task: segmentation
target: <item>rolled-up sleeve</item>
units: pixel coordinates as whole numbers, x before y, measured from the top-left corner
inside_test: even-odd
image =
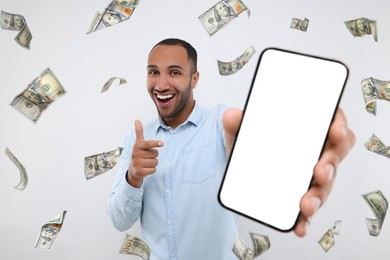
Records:
[[[134,141],[134,131],[127,136],[126,136],[122,153],[118,163],[119,168],[111,191],[107,199],[106,210],[115,228],[121,231],[124,231],[128,229],[137,221],[140,216],[142,208],[143,186],[136,188],[130,185],[126,180],[126,173],[128,169],[131,158],[132,149]]]

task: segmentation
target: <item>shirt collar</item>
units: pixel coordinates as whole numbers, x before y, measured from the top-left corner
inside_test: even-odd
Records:
[[[197,102],[195,102],[195,105],[192,111],[187,120],[180,125],[178,127],[189,124],[192,124],[197,127],[200,123],[202,118],[202,110],[200,106],[199,106]],[[158,120],[155,121],[154,128],[155,135],[157,135],[158,131],[161,129],[169,130],[171,127],[166,125],[160,116],[159,115]]]

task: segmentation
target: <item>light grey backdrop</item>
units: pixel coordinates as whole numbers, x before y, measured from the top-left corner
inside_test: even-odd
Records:
[[[286,0],[264,1],[243,0],[251,11],[250,18],[245,12],[211,38],[197,18],[218,1],[184,1],[176,0],[160,1],[142,0],[129,20],[86,36],[86,32],[96,11],[103,11],[109,0],[62,1],[36,0],[0,0],[0,10],[23,15],[33,35],[30,51],[22,48],[13,40],[18,32],[0,30],[0,89],[0,117],[2,122],[0,138],[0,150],[10,149],[26,167],[29,178],[28,186],[23,192],[13,188],[19,181],[19,172],[4,153],[0,158],[0,259],[139,259],[134,256],[126,256],[117,254],[126,233],[117,231],[112,226],[105,212],[106,197],[116,174],[116,168],[89,181],[84,176],[84,157],[112,150],[119,146],[137,118],[145,122],[152,120],[156,114],[145,88],[147,53],[156,42],[167,37],[183,38],[195,46],[199,54],[200,81],[195,91],[196,100],[207,106],[223,103],[238,107],[243,107],[258,57],[264,48],[278,47],[340,60],[350,68],[350,75],[341,104],[357,137],[356,145],[340,166],[334,189],[326,203],[313,218],[309,232],[305,238],[298,238],[292,233],[280,233],[241,217],[239,232],[250,246],[249,232],[269,235],[272,248],[258,259],[388,259],[390,230],[386,219],[379,237],[369,236],[364,217],[375,217],[361,195],[378,189],[390,197],[389,159],[367,151],[363,145],[374,132],[385,143],[390,144],[390,103],[379,100],[377,116],[370,115],[365,110],[360,85],[362,79],[372,77],[383,80],[390,80],[390,30],[389,4],[386,0],[367,1],[357,0],[332,1]],[[51,67],[68,93],[52,104],[35,126],[10,106],[10,101],[47,67]],[[63,210],[68,210],[64,225],[50,252],[34,251],[33,247],[40,231],[40,227]],[[364,17],[377,20],[378,30],[378,43],[370,36],[354,38],[344,25],[344,21]],[[232,76],[222,76],[218,74],[217,59],[230,62],[252,45],[257,52],[242,70]],[[341,234],[335,237],[335,246],[326,254],[317,242],[335,220],[342,220]],[[100,94],[101,87],[112,75],[126,78],[128,83]],[[307,33],[289,28],[292,17],[310,19]],[[139,223],[126,232],[133,235],[140,235]],[[271,92],[266,96],[276,99],[285,93]],[[280,156],[286,156],[295,150],[287,146]]]

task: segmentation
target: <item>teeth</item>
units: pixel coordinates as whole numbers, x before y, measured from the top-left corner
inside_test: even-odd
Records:
[[[157,94],[157,98],[160,99],[168,99],[173,97],[174,96],[170,94],[168,95],[163,95]]]

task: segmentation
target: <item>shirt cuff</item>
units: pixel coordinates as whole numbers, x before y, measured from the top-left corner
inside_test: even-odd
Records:
[[[127,182],[126,178],[127,172],[126,173],[124,176],[124,179],[122,183],[120,184],[119,189],[125,204],[129,200],[131,200],[135,202],[142,202],[143,193],[144,191],[142,182],[141,187],[138,188],[134,187]]]

